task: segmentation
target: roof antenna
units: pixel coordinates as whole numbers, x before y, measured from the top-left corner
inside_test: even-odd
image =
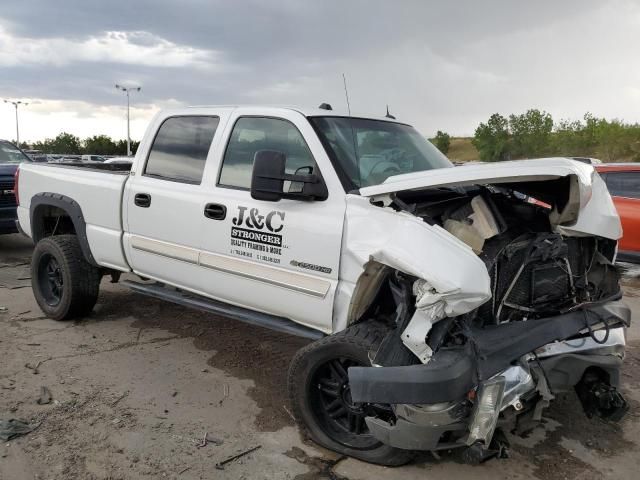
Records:
[[[342,77],[343,75],[343,81],[345,93],[346,101],[348,109],[348,113],[350,117],[351,116],[350,105],[347,87],[346,78],[345,74],[343,72]]]
[[[385,117],[388,118],[392,119],[396,119],[396,117],[390,114],[388,104],[386,108],[386,113]]]

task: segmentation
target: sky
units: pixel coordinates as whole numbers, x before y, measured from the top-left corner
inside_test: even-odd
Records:
[[[315,106],[328,101],[337,111],[346,109],[342,73],[346,76],[352,113],[382,116],[388,104],[392,114],[431,137],[439,129],[458,136],[472,135],[476,126],[495,112],[506,115],[536,108],[548,111],[554,118],[579,119],[586,113],[640,123],[640,0],[579,0],[523,2],[488,0],[483,1],[273,0],[108,0],[2,0],[0,15],[0,98],[30,102],[20,109],[20,141],[38,141],[65,131],[83,137],[104,133],[117,139],[126,137],[126,98],[114,85],[142,86],[141,92],[132,93],[131,137],[140,140],[151,117],[160,109],[179,106],[217,104],[278,104]],[[0,138],[15,139],[14,109],[12,105],[0,103]]]

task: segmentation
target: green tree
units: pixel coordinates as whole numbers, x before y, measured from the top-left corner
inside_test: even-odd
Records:
[[[79,138],[69,133],[63,132],[52,140],[49,139],[45,140],[46,150],[47,153],[65,153],[75,155],[82,153],[82,145]]]
[[[108,155],[118,155],[118,145],[108,135],[95,135],[95,136],[86,138],[83,142],[83,152],[87,154]]]
[[[126,156],[127,152],[127,144],[126,139],[122,139],[124,140],[118,140],[116,143],[117,149],[117,153],[115,154],[119,155]],[[139,141],[134,141],[132,140],[130,145],[131,147],[131,152],[134,156],[140,143]]]
[[[551,136],[553,128],[553,119],[549,113],[535,109],[531,109],[524,113],[519,115],[510,115],[509,120],[509,125],[512,138],[512,152],[514,156],[519,157],[528,158],[544,156],[549,150]]]
[[[507,119],[496,112],[489,119],[486,123],[482,123],[476,128],[472,142],[478,151],[481,161],[501,161],[510,159],[511,154],[510,135],[508,127],[509,125]]]
[[[596,125],[595,134],[598,155],[605,161],[612,162],[618,160],[631,154],[631,147],[633,130],[618,120],[614,120],[608,121],[604,118],[598,120]]]
[[[448,133],[438,130],[435,137],[429,140],[445,155],[448,153],[451,141],[451,137]]]

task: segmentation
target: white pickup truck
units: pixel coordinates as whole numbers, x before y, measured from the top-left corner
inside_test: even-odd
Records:
[[[631,311],[623,304],[614,262],[621,225],[604,183],[590,165],[563,158],[553,158],[456,167],[411,127],[391,118],[363,118],[337,114],[326,105],[320,109],[253,107],[201,107],[161,111],[149,125],[132,165],[23,164],[18,173],[19,221],[22,231],[37,243],[32,261],[33,293],[45,314],[60,321],[89,314],[95,304],[103,275],[118,281],[122,272],[135,274],[145,281],[122,280],[134,291],[226,315],[253,324],[311,338],[315,341],[299,351],[289,367],[289,392],[294,415],[315,441],[330,449],[374,463],[396,465],[409,461],[413,451],[463,447],[465,460],[475,463],[504,452],[503,430],[523,432],[532,427],[555,395],[575,389],[587,414],[618,420],[628,407],[617,389]]]

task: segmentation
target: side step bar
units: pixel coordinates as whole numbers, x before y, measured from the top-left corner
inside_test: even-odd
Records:
[[[237,320],[250,324],[293,335],[315,340],[319,339],[325,336],[322,332],[296,323],[288,319],[268,314],[257,312],[210,299],[199,295],[183,292],[165,287],[160,284],[144,284],[128,280],[119,282],[135,292],[181,305],[205,311]]]

